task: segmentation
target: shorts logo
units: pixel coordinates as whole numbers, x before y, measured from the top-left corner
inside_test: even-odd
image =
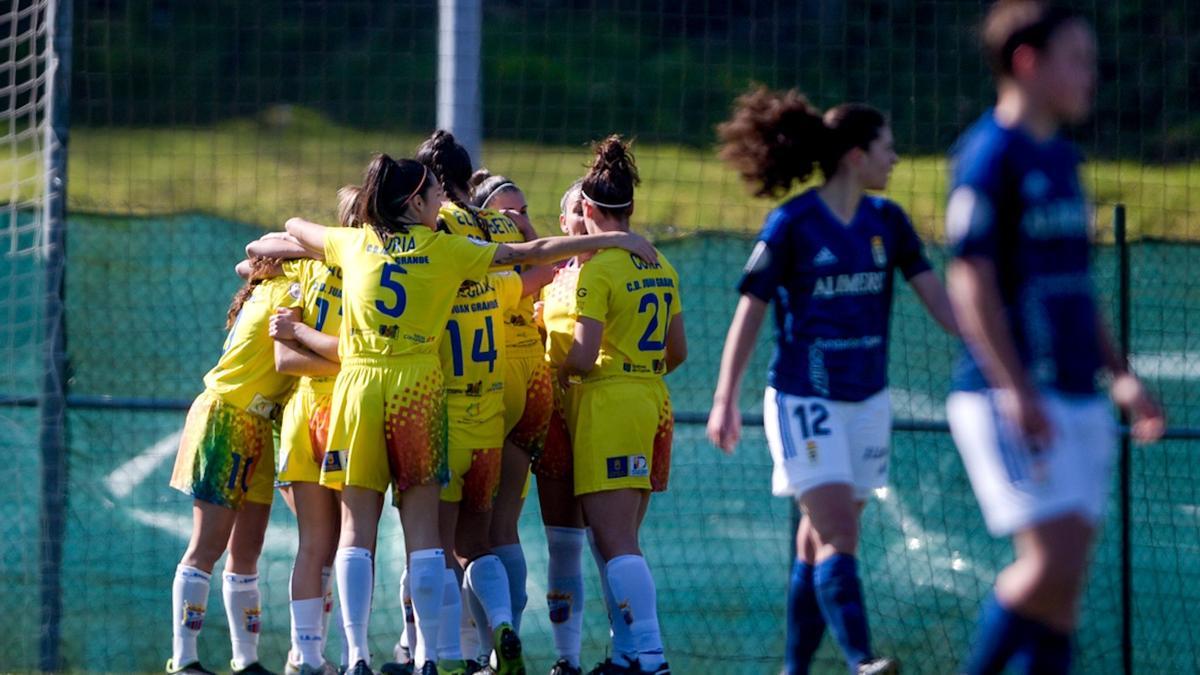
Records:
[[[261,608],[248,608],[244,610],[244,622],[245,630],[252,634],[259,634],[261,630]]]
[[[627,477],[629,474],[629,458],[625,456],[607,458],[607,478],[612,479]]]
[[[887,263],[887,256],[883,241],[881,236],[876,235],[871,238],[872,253],[874,261],[878,267],[886,267]]]
[[[630,475],[636,477],[644,477],[649,475],[649,464],[647,458],[643,455],[635,455],[629,457],[630,461]]]
[[[572,596],[570,593],[559,591],[551,591],[547,593],[547,601],[549,612],[549,616],[552,623],[557,624],[565,623],[570,617],[571,613]]]
[[[818,456],[818,447],[816,441],[810,439],[806,441],[806,450],[810,463],[816,463]]]
[[[201,630],[206,610],[205,606],[201,605],[194,605],[190,603],[184,602],[182,621],[183,625],[190,630],[197,631]]]
[[[334,450],[326,452],[324,459],[322,470],[328,473],[342,471],[343,469],[342,455],[344,451],[338,450]]]

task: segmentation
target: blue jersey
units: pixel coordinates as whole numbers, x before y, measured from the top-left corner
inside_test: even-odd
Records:
[[[878,197],[863,197],[851,222],[847,225],[834,216],[814,188],[771,211],[738,286],[739,292],[773,303],[777,336],[768,376],[771,387],[796,396],[816,396],[839,401],[863,401],[887,386],[887,350],[894,272],[898,268],[907,279],[931,268],[908,218],[897,204]]]
[[[1093,394],[1102,360],[1097,325],[1098,315],[1090,273],[1089,211],[1078,178],[1079,154],[1073,145],[1059,137],[1041,143],[1022,130],[1001,128],[990,111],[960,138],[953,152],[951,195],[947,209],[947,236],[956,257],[988,259],[994,264],[1003,309],[1017,353],[1035,385],[1070,394]],[[988,386],[977,359],[964,347],[954,375],[955,390],[978,390]]]

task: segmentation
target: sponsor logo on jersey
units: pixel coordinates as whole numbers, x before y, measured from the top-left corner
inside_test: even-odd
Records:
[[[871,238],[872,255],[874,261],[878,267],[886,267],[887,263],[887,253],[881,236],[876,235]]]
[[[812,261],[814,266],[826,266],[838,263],[837,257],[826,247],[822,247]]]
[[[1074,197],[1034,205],[1026,210],[1021,221],[1021,228],[1028,237],[1039,240],[1084,237],[1088,235],[1089,210],[1081,199]]]
[[[254,634],[259,634],[261,630],[261,608],[248,608],[244,610],[244,625],[247,632]]]
[[[558,624],[564,623],[570,618],[571,612],[572,594],[562,591],[551,591],[547,593],[547,601],[551,623]]]
[[[327,472],[335,472],[343,470],[343,462],[342,460],[343,450],[332,450],[325,453],[322,471]]]
[[[204,605],[194,605],[185,601],[183,606],[182,621],[183,625],[190,630],[199,631],[202,627],[206,609]]]
[[[770,250],[765,241],[758,241],[755,246],[743,269],[743,273],[750,274],[760,272],[766,269],[770,263]]]
[[[294,299],[299,300],[302,295],[302,291],[301,287],[299,283],[292,283],[288,289],[288,295]]]
[[[611,479],[623,478],[629,476],[629,458],[626,456],[619,456],[617,457],[610,457],[606,459],[607,477]]]
[[[629,457],[630,463],[630,475],[634,477],[643,477],[649,475],[649,463],[647,459],[644,455],[634,455]]]
[[[850,296],[871,295],[883,293],[886,276],[886,272],[860,272],[851,274],[829,275],[817,278],[812,294],[813,298],[829,298],[841,296]]]

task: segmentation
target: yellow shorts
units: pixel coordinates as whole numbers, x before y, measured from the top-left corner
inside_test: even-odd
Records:
[[[565,396],[566,419],[573,447],[574,490],[576,495],[626,488],[665,491],[669,477],[671,444],[673,432],[673,415],[666,385],[660,380],[609,379],[575,385]]]
[[[274,478],[274,458],[271,420],[228,403],[212,392],[206,390],[197,397],[189,409],[170,482],[171,486],[199,500],[236,510],[240,509],[244,501],[268,505],[272,503]]]
[[[336,379],[331,404],[329,442],[319,482],[326,486],[344,485],[371,489],[384,494],[391,484],[399,493],[411,487],[446,482],[446,412],[442,373],[437,357],[409,356],[385,360],[346,360]]]
[[[441,490],[440,501],[451,502],[461,502],[462,507],[477,513],[483,513],[491,510],[500,482],[501,460],[501,448],[497,447],[484,449],[462,449],[451,447],[449,451],[449,483]]]
[[[329,432],[329,425],[331,394],[315,392],[311,387],[300,385],[285,406],[282,414],[277,483],[281,485],[297,482],[319,483],[325,457]]]
[[[564,480],[571,478],[573,469],[571,436],[566,423],[563,401],[563,393],[556,381],[553,385],[554,397],[554,404],[541,454],[534,461],[532,465],[533,474],[540,478]]]
[[[505,436],[509,438],[519,447],[536,457],[540,452],[544,442],[553,406],[552,382],[550,368],[542,356],[525,358],[509,358],[504,361],[504,390]]]
[[[505,435],[503,401],[503,394],[497,391],[483,396],[470,396],[459,393],[447,393],[446,398],[448,425],[447,446],[454,448],[491,448],[503,445]]]

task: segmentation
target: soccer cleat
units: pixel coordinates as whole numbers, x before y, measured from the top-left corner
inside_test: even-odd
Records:
[[[607,658],[605,661],[598,663],[587,675],[637,675],[639,670],[630,665],[622,665],[614,663],[611,658]]]
[[[898,661],[888,658],[875,658],[859,663],[857,669],[857,675],[896,675],[900,673],[900,665]]]
[[[411,660],[406,662],[389,662],[384,664],[379,671],[380,675],[413,675],[415,666]]]
[[[548,675],[582,675],[582,669],[571,665],[566,659],[559,659],[552,667]]]
[[[510,623],[504,623],[497,627],[493,634],[493,652],[489,664],[496,675],[525,675],[525,668],[522,655],[522,642]]]
[[[275,675],[275,673],[267,669],[258,662],[257,661],[241,669],[237,669],[231,662],[231,669],[232,675]]]
[[[365,660],[360,660],[348,670],[346,675],[375,675]]]
[[[438,675],[467,675],[467,664],[465,660],[459,659],[443,659],[438,661],[436,668]]]
[[[195,661],[180,668],[176,668],[173,663],[172,659],[168,659],[165,670],[168,675],[215,675],[215,673],[203,667],[199,661]]]
[[[416,671],[416,675],[439,675],[439,669],[435,662],[427,660],[420,670]]]

